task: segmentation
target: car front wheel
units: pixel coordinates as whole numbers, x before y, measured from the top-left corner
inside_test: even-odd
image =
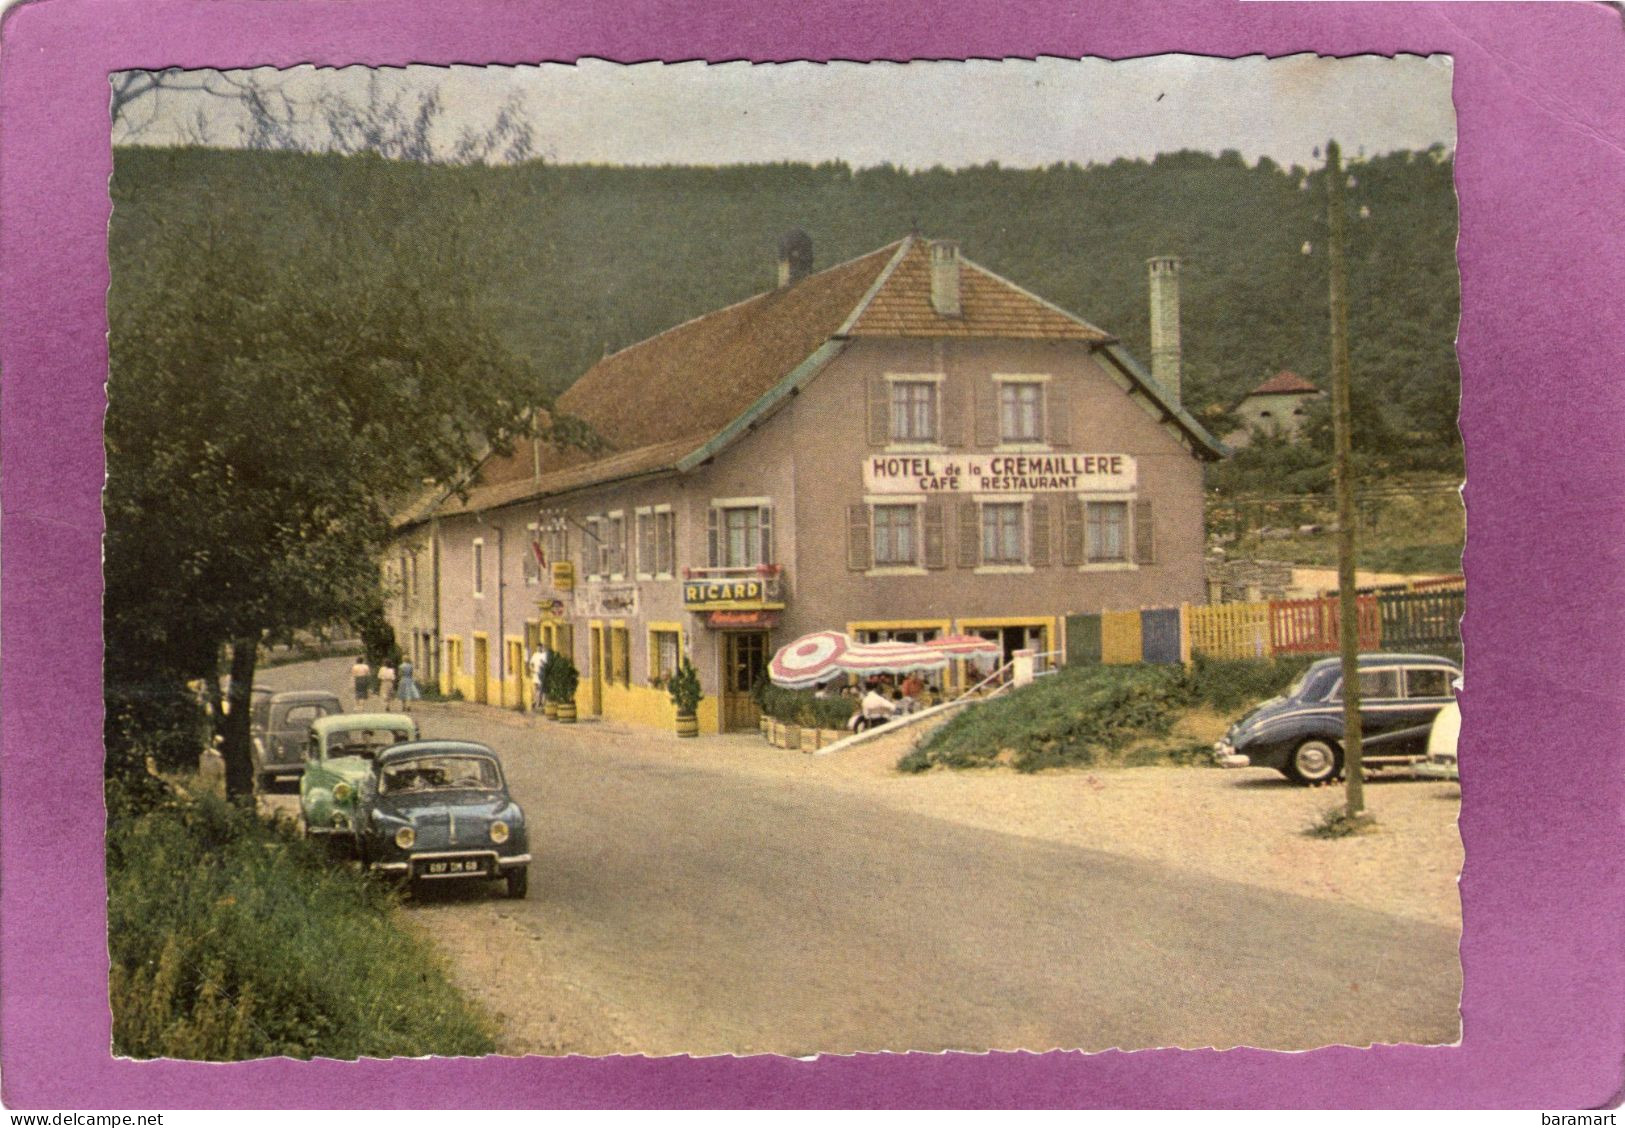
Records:
[[[507,872],[506,877],[508,898],[521,899],[526,896],[528,889],[528,867],[518,867]]]
[[[1289,778],[1302,785],[1312,785],[1327,782],[1336,777],[1342,768],[1342,751],[1335,741],[1317,738],[1312,738],[1303,741],[1295,748],[1288,762],[1287,771]]]

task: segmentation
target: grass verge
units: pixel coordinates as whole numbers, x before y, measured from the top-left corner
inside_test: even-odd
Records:
[[[490,1022],[452,987],[437,952],[396,924],[393,895],[356,872],[332,865],[318,848],[213,796],[169,797],[150,807],[120,801],[116,785],[109,788],[108,866],[113,1048],[120,1056],[226,1060],[271,1056],[339,1058],[487,1054],[494,1049]]]

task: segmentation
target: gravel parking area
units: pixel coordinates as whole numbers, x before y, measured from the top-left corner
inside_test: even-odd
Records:
[[[917,813],[982,828],[1159,862],[1283,892],[1330,900],[1458,929],[1461,917],[1457,880],[1464,856],[1458,826],[1460,784],[1392,772],[1368,777],[1365,803],[1378,822],[1374,833],[1331,841],[1301,833],[1344,800],[1342,787],[1300,788],[1268,769],[1150,767],[1052,771],[1025,776],[1004,768],[901,774],[894,767],[919,736],[906,730],[829,756],[782,751],[749,734],[683,740],[605,724],[580,727],[617,739],[617,749],[635,746],[640,755],[706,769],[854,792]]]

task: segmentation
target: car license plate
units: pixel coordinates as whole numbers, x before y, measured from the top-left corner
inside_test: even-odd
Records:
[[[478,874],[484,872],[484,864],[478,859],[468,859],[464,860],[454,860],[432,861],[423,864],[422,871],[426,876],[446,876],[462,874]]]

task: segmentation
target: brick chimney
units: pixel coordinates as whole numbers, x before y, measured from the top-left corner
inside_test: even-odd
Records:
[[[782,235],[778,244],[778,285],[781,289],[792,285],[809,275],[813,268],[813,246],[810,236],[799,228],[794,228]]]
[[[949,317],[962,317],[960,276],[961,268],[958,242],[946,240],[939,240],[929,243],[930,257],[931,304],[938,315]]]
[[[1177,406],[1181,402],[1181,364],[1179,274],[1180,260],[1172,256],[1159,256],[1149,259],[1151,375]]]

